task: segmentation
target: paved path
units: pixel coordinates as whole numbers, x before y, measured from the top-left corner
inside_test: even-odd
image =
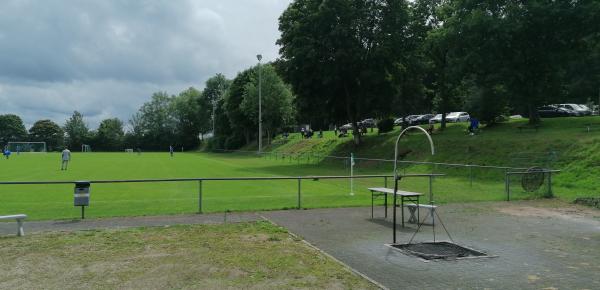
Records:
[[[215,213],[213,214],[197,214],[183,215],[161,216],[125,217],[91,219],[79,220],[45,221],[25,221],[24,228],[25,234],[46,231],[66,231],[109,228],[141,227],[148,226],[160,226],[182,224],[216,224],[225,222],[237,222],[261,220],[260,215],[253,213]],[[16,222],[0,222],[0,235],[12,235],[16,234]]]
[[[440,206],[439,213],[456,243],[486,252],[499,257],[449,261],[438,261],[426,262],[383,245],[392,241],[391,222],[382,219],[370,220],[370,208],[346,208],[264,212],[264,216],[291,231],[362,273],[392,289],[593,289],[600,289],[600,211],[591,212],[587,209],[581,210],[565,204],[567,208],[555,209],[553,205],[525,202],[498,202]],[[406,243],[416,227],[411,225],[406,229],[398,232],[399,242]],[[415,238],[420,241],[432,239],[432,226],[425,226],[424,231]],[[438,226],[438,238],[448,239]],[[376,211],[382,216],[383,208]]]

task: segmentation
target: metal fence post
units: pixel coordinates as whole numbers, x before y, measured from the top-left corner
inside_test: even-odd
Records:
[[[472,188],[473,182],[472,167],[473,166],[469,164],[468,166],[469,168],[470,185]]]
[[[198,213],[202,214],[202,180],[199,180],[198,183],[199,186],[198,191]]]
[[[387,176],[384,176],[384,187],[387,188],[388,181]]]
[[[301,209],[301,178],[298,178],[298,185],[297,202],[297,208],[300,209]]]
[[[550,198],[553,196],[552,187],[552,173],[550,170],[548,173],[548,190],[547,197]]]
[[[505,189],[507,197],[507,201],[510,201],[510,176],[508,172],[508,170],[506,170],[505,173]]]

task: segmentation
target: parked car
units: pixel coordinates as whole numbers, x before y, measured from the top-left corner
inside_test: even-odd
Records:
[[[430,124],[436,123],[440,123],[442,119],[442,114],[438,114],[436,115],[432,118],[429,121]]]
[[[348,123],[339,127],[339,130],[351,130],[352,128],[352,123]]]
[[[372,128],[376,127],[376,121],[373,119],[371,117],[360,122],[361,125],[366,128]]]
[[[422,114],[424,115],[419,115],[416,117],[411,119],[409,122],[410,125],[427,124],[430,122],[428,121],[434,117],[434,115],[432,114]]]
[[[537,110],[540,117],[544,118],[561,117],[576,116],[579,114],[578,113],[565,107],[560,107],[553,105],[546,105],[548,106],[543,106],[538,108]]]
[[[405,117],[404,118],[409,125],[411,121],[411,120],[421,115],[409,115]],[[394,122],[395,125],[401,125],[403,121],[403,120],[402,116],[401,118],[397,118]]]
[[[574,116],[583,116],[588,114],[589,109],[587,110],[583,108],[576,104],[554,104],[556,105],[552,105],[552,106],[560,108],[563,108],[573,112],[574,114]]]
[[[464,112],[450,112],[446,117],[446,121],[449,122],[468,122],[470,119],[470,117],[468,113]]]
[[[582,115],[588,116],[592,115],[592,109],[590,109],[587,105],[583,104],[577,104],[577,105],[580,109],[580,111],[584,114]]]

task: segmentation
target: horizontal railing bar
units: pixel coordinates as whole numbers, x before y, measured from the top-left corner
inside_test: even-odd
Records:
[[[498,169],[502,169],[525,170],[529,167],[517,167],[501,166],[483,165],[471,164],[449,163],[436,162],[422,161],[398,160],[398,163],[416,164],[429,165],[437,165],[455,167],[466,167],[479,168]],[[247,153],[254,153],[258,155],[263,154],[279,154],[291,156],[296,156],[305,154],[307,153],[296,153],[274,152],[263,152],[259,153],[256,151],[234,150],[217,149],[212,150],[215,151],[234,152]],[[387,162],[394,162],[394,160],[388,159],[366,158],[359,158],[358,156],[355,160]],[[349,159],[350,157],[341,156],[323,155],[316,154],[319,158],[342,159]]]
[[[535,171],[514,172],[508,172],[505,174],[510,175],[521,175],[525,174],[540,173],[554,173],[561,172],[561,170],[537,170]]]
[[[310,179],[314,180],[325,179],[346,179],[355,178],[359,179],[364,178],[371,178],[394,177],[394,175],[356,175],[354,176],[285,176],[263,177],[218,177],[196,178],[182,178],[160,179],[142,179],[120,180],[91,180],[86,182],[94,183],[98,184],[103,183],[133,183],[156,182],[173,182],[196,181],[237,181],[260,180],[287,180]],[[74,184],[82,181],[11,181],[9,182],[0,182],[0,185],[15,185],[38,184]],[[399,175],[400,178],[409,177],[428,177],[443,176],[446,174],[406,174],[404,175]]]

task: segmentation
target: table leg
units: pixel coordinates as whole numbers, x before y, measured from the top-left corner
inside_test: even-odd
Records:
[[[371,219],[375,218],[374,217],[373,211],[374,205],[374,194],[372,190],[371,194],[372,192],[372,196],[371,200],[372,199],[371,214]]]
[[[405,227],[404,222],[404,196],[401,196],[401,213],[402,225],[403,229]]]
[[[420,209],[419,196],[417,196],[417,203],[416,201],[417,207],[417,224],[420,224]]]
[[[385,209],[385,218],[387,218],[387,209],[388,205],[387,202],[388,198],[387,197],[387,193],[384,193],[384,197],[385,199],[384,203]]]

